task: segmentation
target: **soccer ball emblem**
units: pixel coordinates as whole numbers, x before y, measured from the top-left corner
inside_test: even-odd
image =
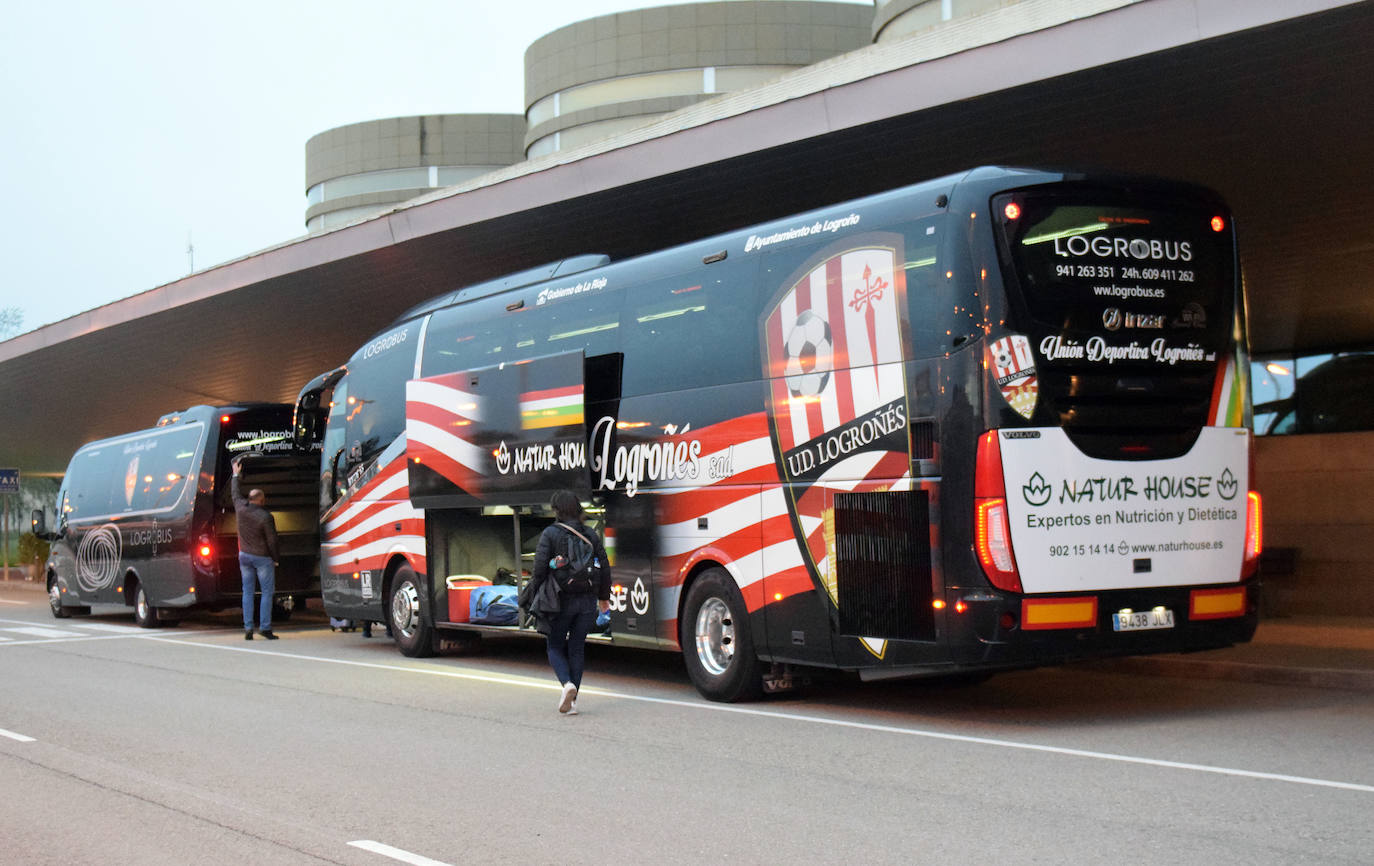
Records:
[[[817,396],[826,388],[833,365],[830,327],[822,317],[809,310],[801,312],[786,338],[784,346],[785,357],[784,376],[789,389],[794,396]]]

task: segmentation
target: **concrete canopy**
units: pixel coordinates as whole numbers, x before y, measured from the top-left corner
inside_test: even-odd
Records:
[[[1374,189],[1370,142],[1374,115],[1374,3],[1303,0],[1030,0],[991,15],[960,26],[862,50],[813,67],[770,86],[692,107],[607,144],[520,165],[329,234],[295,240],[0,343],[0,463],[32,473],[60,473],[80,443],[149,425],[162,413],[192,404],[258,400],[290,402],[308,379],[343,362],[362,341],[415,303],[470,282],[575,254],[601,251],[617,258],[984,163],[1086,165],[1165,175],[1207,184],[1228,197],[1240,231],[1254,351],[1327,349],[1374,343],[1374,224],[1359,217],[1366,190]],[[1034,17],[1056,12],[1058,24],[1033,30]]]

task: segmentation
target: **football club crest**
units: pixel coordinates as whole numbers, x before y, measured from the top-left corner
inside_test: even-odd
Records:
[[[826,255],[792,275],[768,309],[763,323],[765,354],[763,365],[770,382],[770,422],[777,459],[787,486],[789,511],[804,540],[805,558],[815,578],[835,602],[834,537],[830,490],[852,491],[910,475],[903,356],[905,285],[900,242],[885,234],[869,245],[857,245]]]
[[[986,348],[986,366],[992,371],[1004,399],[1022,417],[1030,419],[1034,412],[1038,398],[1038,378],[1029,339],[1022,335],[1011,335],[992,342]]]

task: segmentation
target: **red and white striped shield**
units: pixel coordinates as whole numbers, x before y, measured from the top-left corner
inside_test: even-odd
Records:
[[[1038,379],[1031,346],[1028,337],[1021,335],[1010,335],[987,344],[985,363],[993,372],[999,388],[1007,403],[1023,417],[1029,419],[1034,412],[1038,397]]]
[[[845,249],[807,267],[787,283],[765,316],[765,370],[770,379],[770,419],[780,474],[787,483],[789,509],[804,538],[804,548],[817,578],[835,600],[831,491],[885,489],[896,479],[910,479],[906,397],[903,367],[906,308],[902,248],[876,244]]]

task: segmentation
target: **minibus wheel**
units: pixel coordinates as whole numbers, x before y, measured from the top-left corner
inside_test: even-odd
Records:
[[[156,611],[151,605],[140,582],[135,582],[133,607],[135,621],[138,626],[144,628],[156,628],[160,625]]]
[[[56,618],[70,618],[72,615],[72,610],[61,605],[61,591],[55,576],[49,575],[47,583],[47,588],[48,598],[53,616]]]

